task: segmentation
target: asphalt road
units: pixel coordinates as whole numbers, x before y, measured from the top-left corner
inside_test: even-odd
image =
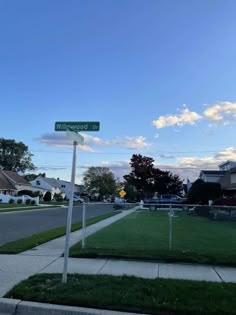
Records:
[[[63,208],[52,208],[36,210],[31,210],[16,212],[0,213],[0,245],[12,241],[26,237],[39,232],[66,225],[68,208]],[[106,204],[90,204],[86,206],[86,217],[89,218],[105,213],[113,211],[113,206]],[[82,220],[82,205],[73,208],[72,222]]]

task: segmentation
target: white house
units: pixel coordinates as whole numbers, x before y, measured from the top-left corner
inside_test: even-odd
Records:
[[[39,176],[32,181],[31,180],[32,190],[34,191],[38,191],[44,194],[48,191],[51,192],[52,196],[53,197],[55,193],[58,194],[63,192],[60,188],[58,183],[56,179],[52,178],[48,178],[43,176]]]
[[[45,191],[50,191],[52,195],[52,196],[56,193],[62,193],[63,199],[64,197],[68,198],[70,197],[71,185],[71,183],[63,180],[53,178],[49,178],[42,176],[38,176],[35,180],[31,181],[33,191],[39,191],[43,193],[43,194],[47,192]],[[83,185],[79,185],[75,184],[74,187],[74,194],[78,195],[82,193],[83,191]]]
[[[71,183],[67,181],[61,180],[58,178],[57,181],[59,188],[60,186],[61,192],[62,190],[65,194],[66,198],[69,198],[70,196],[71,187]],[[74,193],[75,195],[79,195],[84,191],[84,187],[83,185],[79,185],[75,184],[74,187]]]

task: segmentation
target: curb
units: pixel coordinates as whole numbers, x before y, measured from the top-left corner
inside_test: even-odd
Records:
[[[28,315],[33,315],[31,314],[38,315],[140,315],[142,314],[136,313],[124,312],[108,310],[88,308],[82,307],[77,307],[60,305],[32,302],[18,300],[16,299],[0,298],[0,314],[9,315],[21,315],[19,314]],[[143,313],[142,315],[148,315]]]
[[[17,306],[21,301],[22,300],[12,299],[4,298],[0,298],[0,314],[4,313],[5,314],[15,314],[15,309],[16,311]]]

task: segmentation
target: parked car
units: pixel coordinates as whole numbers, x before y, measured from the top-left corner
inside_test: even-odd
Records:
[[[75,202],[83,203],[84,201],[84,199],[78,196],[74,196],[73,199],[74,203]]]
[[[159,204],[160,205],[164,205],[164,206],[168,204],[181,204],[186,203],[186,199],[174,194],[163,194],[158,197],[150,198],[146,198],[144,199],[144,203],[145,207],[149,207],[150,210],[156,210]]]

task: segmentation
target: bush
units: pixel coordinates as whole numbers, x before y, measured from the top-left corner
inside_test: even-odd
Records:
[[[10,198],[9,201],[10,204],[13,204],[15,202],[14,199]]]
[[[31,205],[35,205],[36,203],[36,201],[35,200],[31,200]]]
[[[188,194],[188,202],[189,204],[193,204],[198,203],[207,205],[209,200],[214,200],[220,197],[221,193],[221,189],[220,184],[216,183],[204,182],[200,181],[197,180],[192,186]]]
[[[26,199],[25,202],[26,205],[28,205],[32,202],[31,201],[30,199]]]
[[[56,192],[54,195],[54,199],[58,202],[62,202],[63,200],[63,198],[61,194],[56,194]]]
[[[22,204],[23,200],[22,202],[22,199],[18,199],[17,202],[17,204]]]
[[[50,191],[47,191],[44,196],[43,199],[45,202],[51,201],[52,197],[52,196]]]
[[[215,200],[213,203],[213,205],[219,205],[232,206],[236,206],[236,198],[222,198]]]

